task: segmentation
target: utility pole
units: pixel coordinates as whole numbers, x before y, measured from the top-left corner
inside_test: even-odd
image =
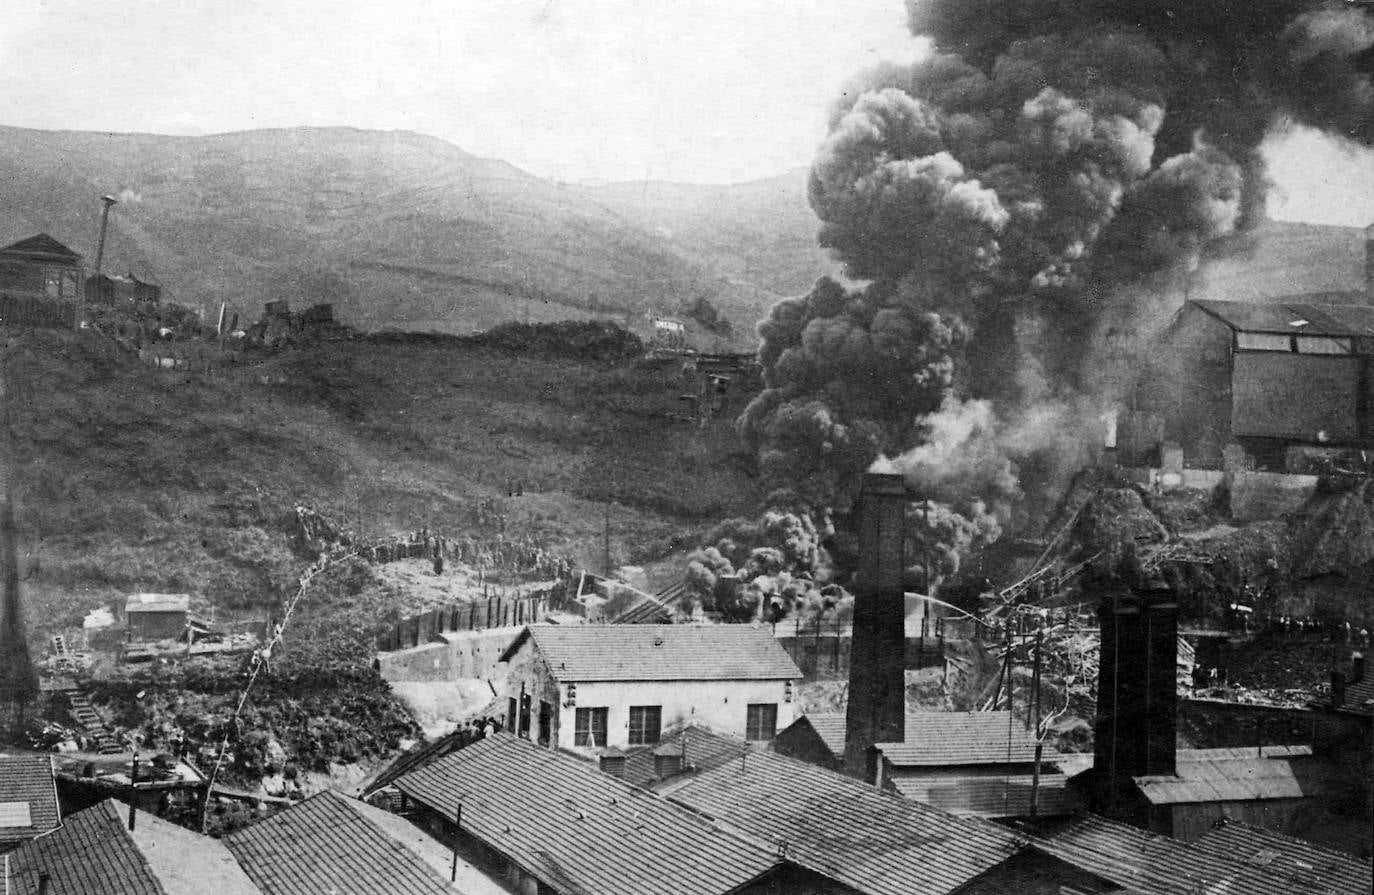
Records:
[[[607,579],[612,578],[610,535],[610,506],[608,503],[604,509],[604,571]]]

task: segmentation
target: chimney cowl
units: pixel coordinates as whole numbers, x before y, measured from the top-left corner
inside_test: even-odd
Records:
[[[1330,669],[1330,689],[1332,706],[1337,708],[1341,706],[1344,700],[1346,684],[1345,676],[1337,669]]]

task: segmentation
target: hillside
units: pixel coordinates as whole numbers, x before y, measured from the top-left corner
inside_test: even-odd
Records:
[[[411,133],[329,128],[266,130],[200,137],[54,132],[0,127],[0,244],[45,231],[94,261],[102,193],[121,198],[111,217],[104,264],[107,271],[132,270],[163,284],[172,299],[214,312],[224,300],[255,319],[264,301],[285,298],[298,305],[331,300],[343,320],[365,328],[393,327],[466,333],[508,320],[535,321],[614,315],[642,329],[652,313],[675,313],[698,297],[706,298],[734,324],[736,346],[752,340],[752,326],[777,296],[712,268],[712,262],[666,242],[574,190],[525,173],[503,162],[475,157],[444,141]]]
[[[772,178],[731,185],[699,185],[665,182],[620,182],[577,187],[584,195],[611,209],[687,253],[708,260],[714,269],[736,280],[751,283],[775,293],[794,295],[805,293],[819,276],[838,273],[838,267],[816,243],[818,223],[807,201],[807,169],[800,168]]]
[[[658,559],[685,534],[751,508],[761,496],[737,445],[731,422],[746,396],[734,395],[728,412],[703,428],[681,419],[679,368],[594,364],[546,353],[513,354],[450,337],[391,336],[334,343],[258,357],[202,375],[154,373],[92,333],[38,332],[24,335],[7,352],[21,544],[26,553],[28,616],[37,633],[79,624],[83,613],[137,591],[190,592],[221,608],[275,606],[307,561],[291,552],[295,505],[312,506],[361,537],[375,539],[426,527],[437,534],[494,536],[489,518],[497,510],[510,537],[531,537],[570,562],[601,568],[606,515],[615,562]],[[507,482],[520,481],[524,496],[507,498]]]
[[[1255,301],[1295,294],[1364,289],[1365,252],[1364,233],[1361,228],[1267,221],[1252,231],[1224,241],[1203,262],[1190,283],[1190,297],[1194,299]]]

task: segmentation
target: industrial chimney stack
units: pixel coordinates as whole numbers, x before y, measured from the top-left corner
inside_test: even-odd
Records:
[[[904,589],[907,492],[903,476],[871,473],[864,475],[859,504],[859,572],[856,580],[850,679],[848,693],[844,766],[846,774],[872,782],[876,777],[876,754],[872,747],[878,742],[900,742],[904,739],[905,693]]]
[[[1112,817],[1132,814],[1133,777],[1175,774],[1177,711],[1177,600],[1170,589],[1152,588],[1104,596],[1099,608],[1101,645],[1095,734],[1094,787],[1094,810]]]

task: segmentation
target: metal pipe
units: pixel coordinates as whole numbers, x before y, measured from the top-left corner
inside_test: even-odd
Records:
[[[113,196],[106,195],[101,198],[103,206],[94,273],[98,277],[102,271],[103,256],[110,208],[118,202]]]

